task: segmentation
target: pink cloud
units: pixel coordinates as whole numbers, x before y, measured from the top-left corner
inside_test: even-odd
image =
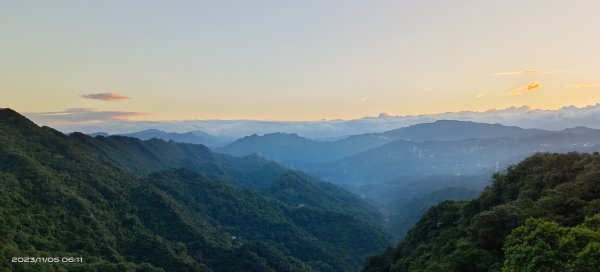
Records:
[[[130,99],[130,97],[120,94],[111,92],[106,92],[108,93],[99,93],[82,95],[83,98],[90,99],[100,100],[109,101],[116,101],[121,100]]]
[[[137,112],[111,111],[101,111],[93,109],[83,108],[71,108],[63,111],[53,112],[46,112],[26,113],[26,116],[37,122],[48,124],[69,124],[90,123],[114,121],[123,121],[128,120],[132,117],[145,115],[143,113]]]

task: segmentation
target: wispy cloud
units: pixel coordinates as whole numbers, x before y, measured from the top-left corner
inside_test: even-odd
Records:
[[[570,71],[566,69],[560,70],[545,71],[532,69],[527,69],[525,70],[519,70],[515,71],[503,72],[494,73],[493,75],[498,76],[520,75],[530,75],[549,74],[554,74],[567,72]]]
[[[106,92],[108,93],[98,93],[82,95],[83,98],[90,99],[100,100],[109,101],[116,101],[121,100],[130,99],[130,97],[120,94],[111,92]]]
[[[371,98],[369,96],[364,96],[360,98],[360,101],[362,102],[366,102]]]
[[[571,84],[565,85],[565,88],[570,89],[588,89],[600,87],[600,84],[586,83],[580,83],[578,84]]]
[[[71,108],[63,111],[53,112],[38,112],[28,113],[24,114],[36,122],[47,124],[67,124],[90,123],[114,121],[123,121],[135,116],[140,116],[145,114],[137,112],[111,111],[102,111],[86,108]]]
[[[484,97],[486,95],[484,93],[480,93],[476,95],[475,98],[480,99]]]
[[[517,88],[514,89],[507,93],[508,96],[519,96],[526,93],[531,93],[537,91],[541,86],[542,85],[538,82],[531,82],[533,83],[529,83],[528,85]]]

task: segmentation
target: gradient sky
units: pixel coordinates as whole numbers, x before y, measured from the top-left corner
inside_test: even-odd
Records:
[[[600,1],[543,1],[539,0],[517,1],[427,1],[281,1],[118,1],[3,1],[0,6],[0,107],[10,107],[21,112],[52,112],[61,114],[68,109],[122,113],[108,118],[129,118],[135,120],[220,119],[310,120],[360,117],[384,112],[394,115],[433,113],[466,110],[483,110],[525,105],[543,109],[552,109],[567,105],[583,106],[600,102]]]

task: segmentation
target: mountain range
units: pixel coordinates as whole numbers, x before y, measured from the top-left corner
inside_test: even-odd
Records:
[[[402,238],[428,206],[440,200],[463,200],[474,196],[490,183],[490,175],[537,152],[566,152],[570,151],[593,152],[600,151],[600,130],[583,127],[577,127],[556,131],[522,128],[497,124],[488,124],[465,121],[442,120],[391,130],[386,132],[357,135],[338,140],[325,142],[303,138],[297,135],[280,133],[245,137],[216,150],[237,156],[256,154],[290,167],[302,170],[328,181],[339,184],[364,197],[379,208],[384,214],[387,230],[397,239]],[[412,209],[400,208],[410,204]]]
[[[376,116],[345,120],[285,121],[235,120],[199,120],[165,121],[101,120],[97,122],[78,122],[77,114],[90,114],[79,109],[64,110],[64,112],[40,113],[32,112],[24,114],[38,124],[54,124],[56,129],[65,132],[76,132],[92,133],[102,131],[112,134],[122,134],[149,129],[154,129],[182,133],[199,130],[218,137],[224,137],[235,139],[254,134],[264,134],[280,132],[293,133],[311,139],[331,138],[370,133],[379,133],[416,124],[433,122],[439,120],[450,120],[469,121],[481,123],[497,123],[525,128],[537,128],[549,130],[560,130],[576,126],[585,126],[593,128],[600,128],[600,103],[581,107],[568,106],[553,110],[547,110],[535,109],[529,106],[513,107],[502,109],[492,109],[485,111],[465,111],[415,115],[405,115],[395,116],[383,113]]]
[[[65,265],[58,263],[13,263],[7,258],[0,261],[0,271],[282,271],[358,271],[362,266],[363,271],[534,271],[557,268],[561,271],[588,271],[600,255],[597,176],[599,171],[600,130],[579,126],[555,131],[466,121],[441,120],[377,132],[325,139],[311,139],[291,133],[271,133],[247,136],[227,144],[201,132],[175,133],[153,130],[125,135],[71,133],[67,135],[48,127],[41,127],[11,109],[0,109],[0,186],[0,251],[3,256],[76,256],[85,258],[85,262]],[[400,241],[395,247],[384,250],[393,240]],[[214,141],[210,149],[200,141]]]
[[[240,158],[213,153],[205,146],[153,139],[146,141],[124,136],[92,137],[79,133],[65,135],[51,128],[38,126],[10,109],[1,109],[0,114],[0,180],[1,184],[0,197],[0,250],[3,256],[81,256],[86,262],[69,264],[69,270],[91,271],[354,271],[361,266],[365,257],[389,245],[389,238],[378,225],[379,213],[360,198],[337,186],[255,156]],[[61,271],[66,267],[59,263],[12,263],[5,257],[0,263],[0,270],[15,271]]]
[[[141,140],[160,139],[166,141],[173,141],[183,143],[200,144],[211,148],[215,148],[223,146],[232,142],[232,139],[224,137],[218,137],[211,135],[199,130],[182,133],[172,132],[168,132],[156,129],[147,129],[142,131],[120,134],[114,134],[117,136],[126,136],[141,139]],[[95,132],[86,134],[93,137],[98,136],[102,136],[106,137],[111,135],[105,132]]]
[[[536,129],[525,129],[517,127],[464,121],[442,120],[431,123],[425,123],[392,130],[386,132],[357,135],[334,141],[318,141],[304,138],[294,134],[277,133],[260,136],[254,135],[242,138],[226,146],[216,149],[220,152],[240,156],[255,154],[288,166],[308,172],[335,183],[356,185],[385,182],[401,176],[470,175],[478,175],[493,172],[536,152],[551,151],[588,151],[596,149],[600,142],[600,130],[583,127],[577,127],[556,131]]]

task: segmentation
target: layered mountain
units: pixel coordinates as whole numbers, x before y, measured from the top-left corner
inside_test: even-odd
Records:
[[[495,174],[491,185],[485,189],[478,198],[470,201],[445,201],[429,209],[397,246],[369,259],[363,271],[542,271],[596,271],[600,252],[600,185],[599,179],[600,167],[600,154],[560,153],[538,153],[513,166],[509,166],[505,172]]]
[[[221,147],[227,144],[231,141],[229,138],[219,137],[214,136],[198,130],[184,133],[168,132],[156,129],[148,129],[146,130],[124,134],[119,135],[133,137],[143,140],[158,139],[168,141],[172,141],[184,143],[201,144],[211,148]],[[106,135],[90,135],[93,136],[108,136]]]
[[[199,128],[203,131],[212,135],[224,135],[235,138],[243,137],[247,135],[282,132],[295,133],[304,137],[313,138],[328,138],[388,131],[417,124],[430,123],[439,120],[451,120],[472,121],[480,123],[497,123],[525,128],[538,128],[550,130],[560,130],[577,125],[596,128],[600,128],[600,121],[597,116],[600,111],[600,103],[581,107],[569,106],[554,110],[547,110],[533,109],[529,106],[513,107],[502,109],[493,109],[481,112],[473,111],[464,111],[433,114],[393,116],[384,113],[374,116],[348,120],[288,121],[232,120],[196,120],[174,121],[147,121],[115,120],[99,123],[92,122],[80,123],[71,122],[75,113],[68,111],[57,113],[30,113],[26,115],[39,124],[56,124],[58,130],[67,132],[78,131],[88,133],[103,131],[113,134],[135,130],[156,129],[167,131],[193,131]]]
[[[357,135],[334,141],[321,141],[313,140],[301,137],[295,134],[277,133],[272,133],[261,136],[253,135],[242,138],[224,147],[217,149],[218,152],[239,156],[255,154],[293,168],[300,169],[304,169],[311,165],[318,163],[332,161],[380,146],[392,140],[378,135]]]
[[[560,131],[550,131],[464,121],[441,120],[397,129],[382,133],[359,135],[328,142],[321,142],[300,137],[294,134],[280,133],[245,137],[217,151],[240,155],[255,154],[308,172],[325,180],[344,185],[350,190],[373,202],[384,212],[388,231],[397,238],[401,238],[427,208],[441,200],[463,200],[473,197],[489,184],[491,174],[536,152],[552,151],[557,152],[580,151],[590,152],[600,150],[600,130],[583,127],[577,127]],[[412,209],[401,209],[401,205],[410,205]]]
[[[0,111],[0,184],[5,189],[0,191],[0,250],[3,256],[60,257],[83,257],[84,262],[71,264],[49,263],[11,263],[8,258],[0,262],[0,270],[35,271],[61,271],[65,269],[85,271],[353,271],[362,263],[362,258],[385,247],[388,242],[386,234],[367,221],[378,215],[357,197],[340,188],[256,157],[237,158],[215,154],[203,146],[155,140],[146,141],[122,136],[92,137],[77,133],[67,136],[50,128],[39,127],[12,110],[4,109]]]
[[[418,142],[403,140],[398,140],[336,161],[324,163],[307,170],[325,179],[339,183],[356,184],[364,184],[389,180],[396,178],[400,174],[406,176],[455,175],[476,175],[490,173],[522,159],[536,152],[600,151],[600,130],[592,130],[584,133],[573,133],[566,131],[547,133],[526,137],[516,138],[480,138],[446,141],[432,141]]]
[[[76,139],[76,144],[82,148],[99,155],[104,159],[141,177],[152,173],[156,171],[177,168],[186,168],[213,179],[217,179],[228,183],[255,191],[271,197],[278,196],[280,200],[288,204],[295,205],[302,203],[343,211],[352,211],[354,216],[360,217],[368,221],[378,223],[381,219],[376,209],[372,207],[363,200],[336,185],[324,182],[306,174],[288,169],[275,163],[255,155],[239,157],[214,153],[205,146],[153,139],[146,141],[122,136],[98,137],[92,138],[79,133],[73,133],[68,137]],[[298,195],[291,203],[287,201],[292,198],[283,197],[292,193]]]
[[[600,130],[578,127],[561,131],[549,131],[537,129],[525,129],[517,127],[462,121],[443,120],[430,123],[424,123],[380,133],[357,135],[338,140],[325,142],[308,139],[294,134],[276,133],[260,136],[254,135],[243,138],[217,150],[220,152],[240,156],[255,154],[290,167],[306,171],[336,183],[353,184],[381,182],[393,179],[399,176],[452,175],[477,175],[491,172],[510,163],[515,162],[538,151],[584,150],[600,143],[598,139]]]
[[[219,152],[240,156],[256,154],[288,166],[300,169],[309,169],[317,163],[322,163],[336,160],[378,147],[396,140],[403,140],[413,142],[440,141],[450,141],[470,139],[475,138],[480,139],[503,138],[519,138],[548,133],[550,131],[505,126],[498,124],[488,124],[463,121],[442,120],[431,123],[418,124],[381,133],[364,134],[351,136],[333,141],[320,141],[308,139],[295,134],[277,133],[266,134],[262,136],[254,135],[242,138],[224,147],[218,149]]]

